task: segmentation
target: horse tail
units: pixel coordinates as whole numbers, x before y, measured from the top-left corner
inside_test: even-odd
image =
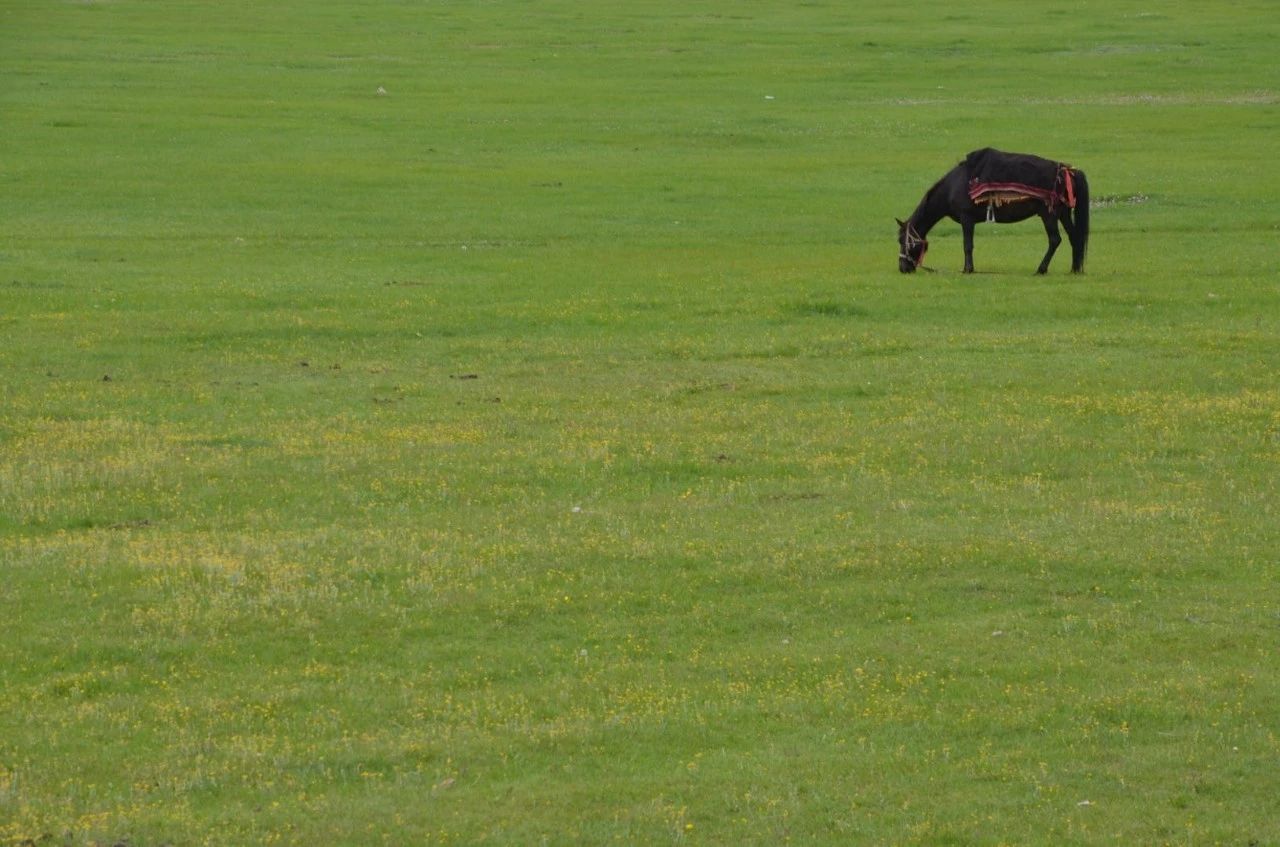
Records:
[[[1085,172],[1076,169],[1072,173],[1076,203],[1073,215],[1073,222],[1076,236],[1071,240],[1073,256],[1073,270],[1083,272],[1085,263],[1089,233],[1089,190]]]

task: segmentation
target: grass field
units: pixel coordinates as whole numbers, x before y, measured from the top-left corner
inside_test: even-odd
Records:
[[[1280,133],[1280,6],[1274,2],[1025,4],[430,2],[10,2],[0,16],[0,845],[375,844],[1280,844],[1280,173],[1273,150]],[[931,234],[934,274],[898,275],[893,221],[968,150],[989,145],[1066,160],[1088,172],[1095,202],[1088,274],[1070,276],[1065,248],[1046,278],[1032,275],[1045,246],[1039,224],[978,228],[975,276],[962,276],[959,228],[946,222]]]

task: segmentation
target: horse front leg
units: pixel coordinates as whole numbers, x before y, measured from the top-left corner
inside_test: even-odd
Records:
[[[1048,248],[1036,272],[1041,275],[1046,274],[1051,261],[1062,240],[1058,227],[1058,220],[1056,215],[1045,213],[1042,217],[1048,239]]]
[[[969,274],[974,273],[973,254],[975,222],[972,218],[966,217],[960,220],[962,229],[963,240],[964,260],[963,273]]]

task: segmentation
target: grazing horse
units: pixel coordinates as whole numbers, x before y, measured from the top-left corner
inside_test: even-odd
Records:
[[[1062,239],[1058,230],[1059,222],[1066,231],[1072,250],[1072,272],[1083,272],[1089,232],[1089,190],[1084,172],[1061,163],[1026,154],[1005,153],[989,147],[973,152],[929,189],[907,221],[898,220],[899,264],[901,273],[910,273],[921,267],[928,244],[926,237],[931,228],[944,217],[950,217],[961,225],[963,236],[965,274],[973,272],[973,237],[977,222],[1013,223],[1039,214],[1048,237],[1048,249],[1036,272],[1044,275]]]

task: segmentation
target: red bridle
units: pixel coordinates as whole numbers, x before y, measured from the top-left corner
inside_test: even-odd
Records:
[[[927,240],[914,231],[914,227],[908,223],[904,228],[903,253],[900,254],[900,258],[913,262],[915,268],[920,268],[928,248]],[[918,244],[922,246],[918,257],[911,257],[912,248]]]

